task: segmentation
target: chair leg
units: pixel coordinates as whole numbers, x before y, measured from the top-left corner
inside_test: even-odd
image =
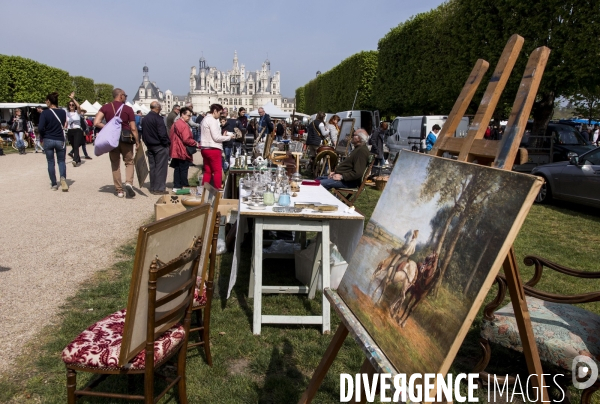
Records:
[[[75,404],[77,399],[75,394],[76,388],[76,374],[75,370],[71,369],[67,369],[67,392],[68,404]]]
[[[186,361],[187,347],[183,346],[180,350],[178,355],[177,366],[177,374],[180,379],[178,383],[177,382],[178,388],[179,403],[183,404],[188,404],[187,396],[186,375]]]
[[[146,365],[146,370],[144,374],[144,404],[155,404],[154,395],[154,371],[155,370]],[[150,363],[152,362],[146,359],[146,363]],[[150,354],[153,355],[153,352]],[[145,355],[148,357],[148,354]]]
[[[204,343],[204,347],[207,363],[211,368],[213,364],[210,349],[210,304],[204,310],[208,309],[208,310],[204,317],[202,339]]]

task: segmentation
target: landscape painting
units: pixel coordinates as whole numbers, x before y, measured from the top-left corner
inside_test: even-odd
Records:
[[[446,373],[464,336],[493,281],[541,185],[541,181],[532,176],[410,152],[402,151],[338,289],[339,294],[389,359],[399,373]]]

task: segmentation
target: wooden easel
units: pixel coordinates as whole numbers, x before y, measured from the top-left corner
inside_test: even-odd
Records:
[[[507,170],[511,170],[549,55],[550,49],[546,47],[537,48],[530,56],[514,103],[502,141],[484,139],[485,131],[518,57],[524,41],[522,37],[515,34],[508,41],[488,85],[472,124],[465,139],[452,137],[490,64],[482,59],[477,61],[458,98],[430,154],[441,156],[446,152],[458,156],[459,161],[476,162]],[[320,363],[314,373],[307,389],[299,400],[299,404],[310,403],[314,397],[326,374],[348,334],[350,332],[365,354],[366,358],[359,372],[368,374],[379,373],[397,373],[383,353],[345,303],[334,291],[326,290],[325,294],[332,304],[342,322],[338,328]],[[522,281],[517,267],[514,249],[511,248],[503,266],[529,372],[535,376],[533,382],[534,386],[540,388],[540,400],[547,400],[548,396],[542,376],[543,372],[527,306]],[[450,352],[449,356],[453,357],[457,352]]]

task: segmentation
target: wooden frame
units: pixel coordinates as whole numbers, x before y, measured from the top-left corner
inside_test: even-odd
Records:
[[[150,274],[149,268],[152,260],[157,257],[163,262],[167,262],[176,257],[179,252],[184,251],[192,246],[195,239],[204,239],[205,231],[209,218],[209,205],[202,205],[161,220],[140,228],[138,238],[129,295],[121,349],[119,360],[119,365],[124,366],[144,348],[146,341],[148,298],[147,289],[142,286],[148,282]],[[167,281],[165,285],[158,285],[157,296],[161,296],[168,291],[171,285]],[[172,326],[174,322],[168,322],[160,326],[155,332],[159,333],[163,332]],[[180,297],[162,309],[167,311],[179,303]],[[189,271],[193,269],[190,263],[183,271]]]
[[[342,120],[340,126],[340,132],[339,132],[335,150],[339,154],[345,156],[347,155],[348,150],[354,129],[355,122],[355,118],[346,118]]]
[[[200,264],[201,265],[199,273],[203,282],[205,278],[207,270],[207,265],[210,252],[210,244],[208,240],[211,240],[211,236],[213,229],[212,223],[215,223],[218,211],[218,207],[221,195],[218,189],[217,189],[208,183],[203,184],[202,203],[205,203],[209,205],[209,220],[205,228],[203,240],[207,240],[207,243],[203,247]]]
[[[403,150],[350,262],[338,289],[338,293],[389,360],[402,373],[437,373],[446,374],[469,328],[541,187],[542,181],[535,177]],[[494,239],[493,243],[480,246],[472,245],[478,231],[483,239]],[[454,302],[450,305],[439,305],[438,295],[442,301]],[[466,292],[466,285],[472,283],[471,293]],[[494,221],[494,217],[502,217],[502,221]]]
[[[206,278],[202,278],[201,288],[205,286],[207,299],[205,305],[192,306],[192,313],[196,313],[196,320],[197,326],[189,330],[190,334],[197,331],[199,335],[198,341],[194,343],[188,343],[188,349],[198,346],[203,346],[208,365],[212,367],[212,357],[210,349],[210,315],[214,290],[214,278],[216,263],[216,251],[221,215],[217,212],[213,228],[212,241],[210,244],[210,262],[207,273]],[[198,292],[201,296],[204,291],[200,290]]]

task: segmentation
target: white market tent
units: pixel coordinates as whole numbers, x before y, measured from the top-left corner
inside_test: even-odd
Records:
[[[271,118],[282,119],[288,119],[290,116],[290,114],[281,110],[270,102],[269,102],[262,106],[265,111]],[[258,109],[257,109],[250,112],[249,115],[251,117],[259,117]]]
[[[81,105],[80,103],[80,108],[85,110],[86,111],[85,115],[94,115],[99,111],[87,100],[85,100]]]
[[[97,110],[101,110],[99,109],[103,106],[101,104],[96,101],[93,105],[96,109]]]

